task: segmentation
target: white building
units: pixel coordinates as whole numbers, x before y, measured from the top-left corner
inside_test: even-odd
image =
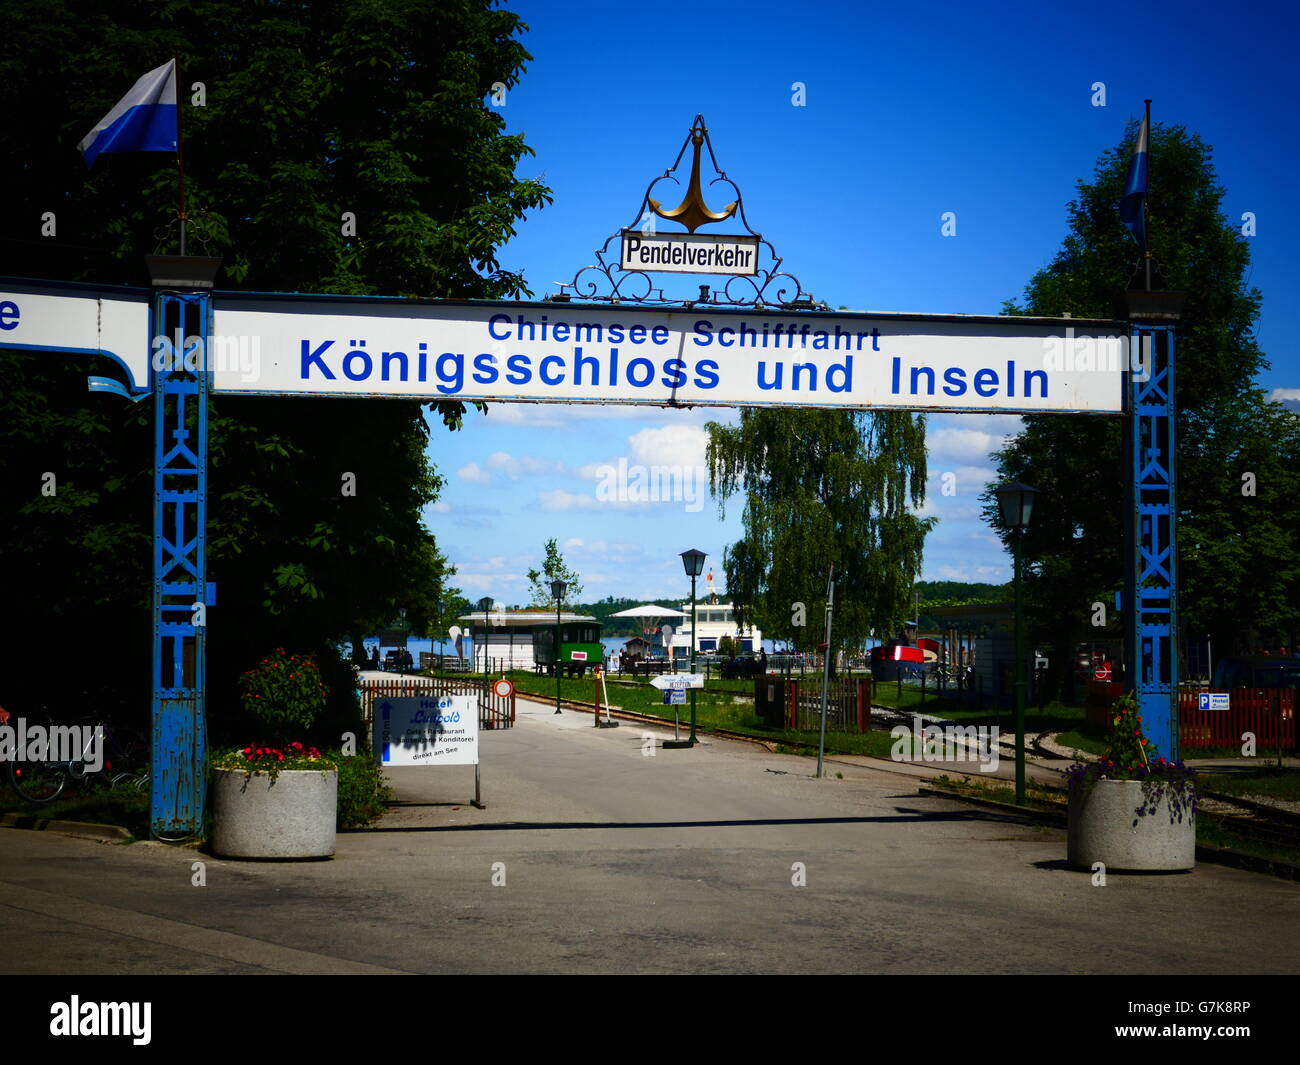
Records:
[[[735,640],[740,651],[757,653],[762,647],[762,635],[759,629],[751,625],[741,628],[735,620],[733,603],[704,603],[697,604],[695,608],[698,627],[697,653],[715,652],[721,639],[728,636]],[[672,644],[674,657],[688,657],[691,644],[691,604],[683,603],[680,610],[686,615],[680,622],[680,628],[674,633]]]

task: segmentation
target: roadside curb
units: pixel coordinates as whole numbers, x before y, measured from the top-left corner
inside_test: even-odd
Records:
[[[1224,865],[1300,883],[1300,866],[1282,860],[1265,858],[1236,851],[1197,843],[1196,848],[1196,860]]]
[[[979,797],[971,796],[939,787],[920,786],[917,793],[928,796],[948,798],[1018,816],[1047,823],[1057,827],[1064,827],[1067,822],[1067,815],[1059,812],[1030,808]]]
[[[77,837],[101,841],[128,842],[135,838],[128,829],[119,826],[40,818],[34,815],[9,813],[0,816],[0,827],[38,831],[47,831]]]

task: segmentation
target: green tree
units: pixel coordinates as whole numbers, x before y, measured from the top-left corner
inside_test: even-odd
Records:
[[[744,409],[738,425],[707,424],[711,487],[722,512],[731,496],[744,493],[743,537],[723,553],[727,584],[740,624],[757,622],[767,635],[809,650],[821,642],[828,566],[834,563],[837,587],[834,626],[835,641],[856,646],[872,632],[887,634],[910,608],[911,589],[921,566],[924,536],[936,521],[913,512],[923,501],[926,476],[924,416],[911,413],[761,409]]]
[[[54,211],[57,235],[41,239],[14,227],[0,234],[0,274],[145,285],[144,258],[175,208],[175,158],[164,154],[106,155],[87,171],[74,146],[141,73],[183,51],[182,95],[202,81],[207,102],[186,108],[187,183],[196,249],[223,256],[221,287],[499,299],[527,294],[521,275],[502,268],[495,255],[523,216],[551,199],[544,184],[514,174],[529,150],[487,100],[495,83],[513,89],[529,56],[519,41],[520,19],[485,0],[343,0],[295,6],[221,0],[137,0],[106,6],[90,0],[15,0],[6,7],[0,69],[6,88],[4,201],[35,218]],[[449,570],[420,516],[442,485],[427,455],[431,432],[422,403],[222,398],[211,404],[210,576],[220,591],[209,617],[209,683],[215,703],[234,700],[234,678],[272,646],[315,652],[328,673],[335,643],[392,621],[401,606],[421,632]],[[41,701],[47,680],[28,667],[28,641],[76,641],[80,675],[98,705],[148,706],[152,408],[85,393],[86,373],[117,374],[107,361],[7,354],[0,358],[0,509],[7,537],[0,579],[22,612],[9,610],[2,656],[8,691],[30,705]],[[434,406],[435,420],[457,428],[464,407],[448,401]],[[46,471],[57,476],[57,495],[39,493]],[[355,495],[340,491],[345,474],[355,475]],[[341,225],[345,211],[356,216],[355,235]]]
[[[465,596],[460,588],[444,584],[438,597],[431,604],[427,635],[435,641],[448,639],[449,628],[457,625],[467,632],[467,624],[461,624],[459,619],[464,616],[473,612],[475,606]],[[447,576],[454,575],[455,569],[448,570]]]
[[[555,599],[551,592],[550,582],[557,579],[565,581],[568,586],[565,592],[565,600],[571,604],[578,603],[583,591],[583,587],[576,572],[568,568],[561,553],[558,548],[556,539],[549,539],[544,546],[545,556],[540,569],[536,568],[530,569],[527,574],[530,585],[530,606],[543,606],[554,605]]]
[[[1155,287],[1188,292],[1178,332],[1176,388],[1179,439],[1177,453],[1181,635],[1209,635],[1225,650],[1235,642],[1243,625],[1275,626],[1295,618],[1297,497],[1295,492],[1296,418],[1263,398],[1254,378],[1267,364],[1252,335],[1262,296],[1247,285],[1248,242],[1224,216],[1209,147],[1183,127],[1154,126],[1151,135],[1149,236],[1157,265]],[[1123,579],[1122,507],[1126,472],[1119,419],[1027,415],[1023,429],[996,458],[1000,479],[1025,481],[1041,490],[1033,521],[1024,538],[1030,627],[1051,642],[1053,678],[1058,680],[1073,658],[1073,644],[1089,635],[1093,602],[1110,604]],[[1120,221],[1117,209],[1137,128],[1132,123],[1122,143],[1099,159],[1091,181],[1080,181],[1069,209],[1069,233],[1054,260],[1031,279],[1022,302],[1007,304],[1008,313],[1105,318],[1116,315],[1121,294],[1134,283],[1140,253]],[[990,486],[983,497],[986,519],[1009,544]],[[1242,494],[1242,473],[1257,469],[1266,473],[1254,498]]]

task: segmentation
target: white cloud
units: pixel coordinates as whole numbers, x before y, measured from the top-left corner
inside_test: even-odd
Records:
[[[670,425],[643,429],[629,437],[628,441],[635,461],[646,466],[658,465],[688,468],[704,465],[708,440],[708,434],[701,427],[689,425]]]
[[[564,472],[564,464],[558,461],[537,456],[526,456],[516,457],[505,451],[496,451],[487,458],[486,465],[503,473],[513,481],[524,475],[538,475]]]
[[[922,579],[930,581],[935,580],[945,580],[980,583],[1005,584],[1010,578],[1009,566],[984,565],[965,562],[960,564],[948,563],[940,563],[925,570]]]
[[[1019,418],[1009,419],[1004,417],[999,420],[1003,423],[990,425],[988,420],[981,419],[974,425],[933,424],[927,427],[926,439],[929,462],[932,467],[940,468],[953,464],[969,464],[974,460],[985,458],[993,451],[1003,447],[1008,437],[1019,430]],[[1008,421],[1014,421],[1016,425],[1008,425]]]
[[[1272,401],[1279,402],[1287,400],[1300,400],[1300,388],[1276,388],[1269,394],[1268,399]]]
[[[475,462],[472,462],[457,471],[458,475],[462,480],[474,483],[488,483],[491,479],[491,474],[482,468]]]
[[[688,424],[647,426],[628,437],[629,454],[597,462],[585,463],[574,471],[581,480],[598,480],[608,475],[610,467],[617,468],[619,457],[625,458],[630,466],[635,465],[647,467],[675,467],[692,470],[705,468],[705,462],[708,434],[702,427]]]
[[[586,542],[576,538],[566,542],[566,547],[572,547],[580,550],[580,554],[586,557],[595,557],[615,559],[624,559],[630,556],[640,555],[644,553],[643,545],[626,542],[612,542],[601,540]]]
[[[597,500],[594,495],[584,495],[567,492],[565,489],[541,490],[537,497],[544,510],[589,510],[602,509],[611,505]]]
[[[453,509],[450,503],[444,500],[438,500],[428,507],[429,510],[438,513],[450,513]]]

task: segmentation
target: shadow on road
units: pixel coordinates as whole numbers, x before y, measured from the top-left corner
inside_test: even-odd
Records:
[[[765,818],[734,820],[668,821],[629,822],[569,821],[541,822],[521,821],[435,826],[403,826],[381,827],[355,830],[362,833],[490,832],[495,831],[556,830],[605,830],[647,828],[659,829],[753,827],[896,823],[980,822],[1014,824],[1024,824],[1024,818],[987,810],[930,811],[898,807],[898,815],[855,817],[787,818]]]

